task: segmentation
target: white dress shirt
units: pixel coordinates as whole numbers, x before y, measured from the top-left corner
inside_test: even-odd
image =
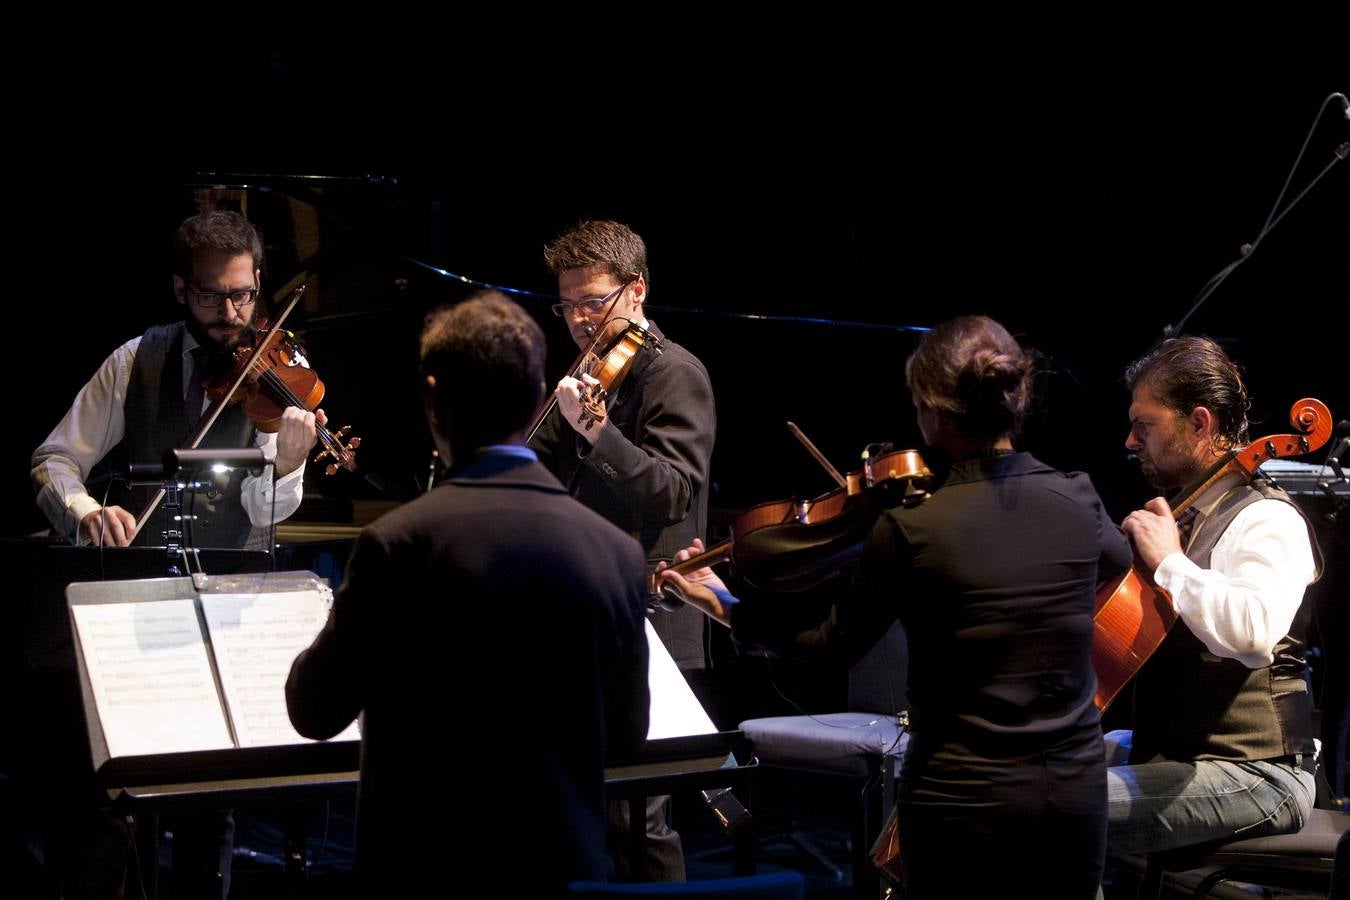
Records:
[[[1203,569],[1179,551],[1164,558],[1154,574],[1155,583],[1171,595],[1176,612],[1195,635],[1217,656],[1238,660],[1251,669],[1272,664],[1274,645],[1288,633],[1302,601],[1305,587],[1314,579],[1315,565],[1305,520],[1289,503],[1263,498],[1247,506],[1236,516],[1214,546],[1208,569]],[[1195,504],[1200,513],[1191,536],[1201,532],[1205,520],[1234,482],[1226,480],[1210,488]]]
[[[79,525],[84,516],[99,509],[102,504],[87,491],[84,483],[92,468],[123,439],[125,431],[124,405],[140,337],[135,337],[114,351],[77,395],[69,411],[32,456],[32,477],[37,490],[37,504],[57,531],[76,544],[89,542],[80,532]],[[266,470],[260,475],[246,476],[242,483],[242,503],[254,527],[267,527],[273,522],[272,472]],[[276,481],[275,521],[282,521],[294,513],[302,501],[304,465]],[[193,374],[192,350],[199,345],[190,333],[183,333],[182,380],[185,388]],[[258,432],[254,441],[268,460],[275,460],[277,435]],[[138,516],[142,510],[128,510]],[[204,400],[203,411],[211,401]]]

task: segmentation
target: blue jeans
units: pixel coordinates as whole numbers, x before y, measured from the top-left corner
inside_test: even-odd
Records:
[[[1106,735],[1108,806],[1108,852],[1142,854],[1216,840],[1295,832],[1302,828],[1311,810],[1315,792],[1314,775],[1294,766],[1271,762],[1207,760],[1126,765],[1132,732],[1115,730]]]

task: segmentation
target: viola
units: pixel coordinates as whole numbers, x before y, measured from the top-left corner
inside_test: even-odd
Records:
[[[840,567],[858,557],[867,536],[881,512],[900,503],[916,504],[929,496],[917,486],[933,476],[918,452],[909,448],[867,458],[863,469],[844,478],[845,484],[812,500],[793,498],[756,504],[741,512],[731,524],[731,538],[687,560],[671,565],[668,569],[680,574],[728,561],[734,575],[765,591],[797,591],[811,588],[837,572]],[[649,586],[656,591],[655,575]]]
[[[1121,577],[1098,586],[1091,657],[1097,679],[1096,706],[1104,711],[1163,641],[1177,617],[1170,597],[1153,583],[1137,562]],[[1324,445],[1332,433],[1332,419],[1328,407],[1317,399],[1305,398],[1295,402],[1290,411],[1290,425],[1299,433],[1267,436],[1225,453],[1196,483],[1184,489],[1172,506],[1173,517],[1179,517],[1206,491],[1222,479],[1235,475],[1248,482],[1257,475],[1259,466],[1271,459],[1308,454]]]
[[[260,432],[273,433],[279,431],[284,410],[291,407],[314,411],[325,396],[325,386],[315,371],[300,363],[303,352],[290,332],[270,326],[266,317],[259,319],[252,343],[238,346],[231,352],[229,368],[211,374],[203,383],[207,396],[215,402],[238,403]],[[325,471],[329,476],[341,469],[356,470],[355,451],[361,444],[360,437],[348,437],[352,426],[346,426],[333,433],[320,426],[317,430],[322,447],[313,462],[330,459]]]

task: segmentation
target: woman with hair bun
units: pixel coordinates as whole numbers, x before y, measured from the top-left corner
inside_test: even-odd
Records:
[[[853,588],[837,598],[826,621],[804,632],[786,635],[770,600],[751,597],[740,603],[710,570],[661,576],[698,606],[722,610],[738,639],[786,648],[823,648],[847,663],[862,657],[898,617],[908,635],[911,738],[903,766],[898,807],[901,846],[910,898],[968,896],[1093,898],[1099,884],[1105,849],[1105,766],[1090,656],[1096,583],[1130,565],[1131,550],[1084,473],[1062,473],[1014,447],[1013,439],[1029,407],[1033,362],[1002,325],[984,316],[964,316],[938,325],[924,337],[904,367],[923,439],[946,470],[927,503],[885,511],[871,532]]]

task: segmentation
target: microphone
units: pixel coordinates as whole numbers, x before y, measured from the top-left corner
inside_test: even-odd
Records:
[[[588,321],[581,327],[587,337],[593,337],[596,331],[596,328],[594,324]]]
[[[1342,104],[1343,108],[1343,114],[1346,119],[1350,121],[1350,100],[1343,94],[1338,92],[1331,95],[1338,98]]]

